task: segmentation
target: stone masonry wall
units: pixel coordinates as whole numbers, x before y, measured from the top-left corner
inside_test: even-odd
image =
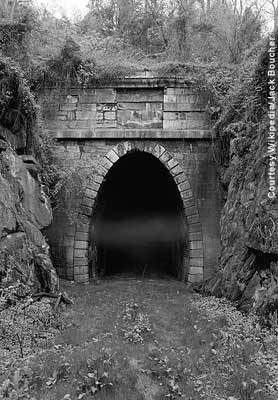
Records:
[[[63,169],[84,171],[82,173],[95,181],[93,192],[95,197],[104,176],[119,156],[113,149],[121,143],[129,143],[138,150],[145,151],[156,146],[162,146],[169,161],[160,159],[168,169],[179,187],[182,179],[184,183],[179,190],[181,194],[190,197],[184,201],[194,208],[194,213],[190,214],[191,228],[197,230],[194,238],[195,242],[190,244],[192,253],[201,255],[200,260],[195,254],[193,262],[195,276],[191,277],[194,281],[210,277],[217,261],[220,246],[219,231],[220,197],[217,184],[216,171],[212,155],[210,126],[206,113],[207,100],[205,95],[196,90],[192,84],[184,79],[136,79],[130,78],[107,87],[81,88],[71,88],[56,90],[46,90],[41,101],[45,124],[45,131],[58,142],[55,151]],[[77,252],[87,257],[87,250],[76,248],[76,241],[82,246],[88,246],[88,231],[76,231],[76,227],[64,209],[54,214],[54,222],[48,236],[51,244],[54,261],[60,275],[73,279],[85,280],[82,271],[88,269],[83,259],[74,256]],[[90,198],[82,200],[82,194],[74,190],[67,202],[74,218],[87,220],[92,209]],[[111,149],[112,162],[107,155]],[[177,169],[178,178],[171,172]],[[85,214],[79,212],[83,207]]]
[[[105,137],[115,138],[121,136],[134,138],[142,136],[142,129],[145,136],[163,135],[165,137],[184,137],[188,135],[198,138],[209,137],[209,126],[205,112],[207,99],[194,91],[191,85],[179,83],[180,87],[154,87],[155,83],[144,82],[131,84],[129,88],[124,86],[101,88],[71,88],[58,91],[45,91],[46,101],[42,104],[45,117],[45,128],[49,134],[57,138],[64,138]],[[168,85],[175,85],[169,81]]]
[[[206,279],[213,273],[219,252],[219,228],[220,198],[217,185],[216,171],[211,152],[211,145],[209,141],[196,140],[192,142],[177,140],[160,140],[159,142],[179,163],[189,180],[200,216],[200,221],[202,226],[204,253],[204,278]],[[85,174],[90,173],[92,177],[98,174],[98,169],[101,162],[108,152],[117,144],[124,140],[67,140],[65,141],[60,141],[55,149],[55,153],[65,167],[82,170],[83,168]],[[54,223],[48,234],[56,266],[60,275],[73,279],[72,261],[73,255],[72,240],[72,234],[73,224],[66,220],[65,215],[55,215]],[[155,145],[158,141],[150,140],[136,140],[135,144],[139,149],[147,145]],[[78,209],[80,198],[76,196],[75,203],[76,211]],[[65,263],[68,259],[68,267],[65,272]]]

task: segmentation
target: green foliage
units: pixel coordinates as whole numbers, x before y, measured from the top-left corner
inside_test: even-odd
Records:
[[[25,79],[22,71],[14,61],[6,57],[0,56],[0,85],[1,89],[0,100],[0,124],[11,131],[16,134],[24,130],[27,134],[27,147],[30,151],[32,147],[37,116],[37,108],[36,103]]]
[[[41,167],[40,176],[42,184],[47,195],[52,199],[52,195],[56,184],[61,174],[61,171],[58,159],[54,155],[53,151],[56,141],[47,134],[42,128],[38,128],[34,140],[33,144],[33,148],[34,154]],[[38,118],[38,122],[41,121],[41,115],[39,110],[36,118]],[[37,123],[41,126],[42,126],[42,123]]]
[[[123,39],[124,45],[129,45],[135,48],[146,56],[156,57],[160,60],[174,59],[182,62],[191,61],[212,62],[216,60],[238,64],[247,50],[261,37],[261,14],[254,6],[244,6],[241,2],[241,8],[229,1],[220,3],[218,1],[188,2],[181,0],[175,0],[171,3],[164,0],[151,0],[147,2],[140,0],[110,0],[106,2],[91,1],[91,10],[81,23],[84,31],[89,32],[94,30],[104,37]]]
[[[241,136],[252,137],[254,131],[258,131],[258,135],[263,135],[267,127],[266,119],[268,91],[268,78],[267,74],[268,62],[268,40],[265,41],[258,43],[256,48],[251,49],[251,53],[250,57],[245,59],[240,68],[236,70],[238,78],[234,79],[233,84],[227,93],[222,103],[224,106],[219,120],[215,126],[215,132],[218,139],[218,147],[216,151],[220,156],[218,160],[219,165],[227,165],[229,161],[230,139]],[[277,47],[276,49],[276,59],[278,56]],[[276,33],[276,41],[278,38],[278,33]],[[276,75],[276,85],[278,80]]]
[[[33,90],[37,91],[44,87],[69,87],[72,85],[83,85],[107,83],[111,82],[129,75],[136,71],[135,65],[121,60],[106,56],[86,58],[82,49],[72,38],[68,38],[57,55],[43,65],[34,69],[30,68],[28,77]]]
[[[30,6],[22,4],[21,1],[15,1],[15,8],[12,19],[11,17],[3,18],[7,22],[0,24],[0,45],[1,51],[5,56],[13,58],[18,63],[26,69],[30,61],[29,57],[30,53],[29,48],[31,35],[38,22],[38,15],[35,9]]]
[[[53,209],[58,212],[65,212],[70,221],[74,221],[76,217],[75,203],[76,199],[80,197],[82,193],[82,188],[87,175],[82,169],[74,168],[73,167],[69,168],[61,165],[60,161],[54,154],[55,140],[49,137],[44,131],[38,133],[34,145],[34,153],[42,168],[40,173],[41,181],[45,192],[50,199]]]
[[[239,80],[229,93],[227,99],[227,104],[217,127],[217,131],[219,132],[232,123],[238,122],[243,119],[247,123],[252,122],[256,124],[260,121],[266,110],[268,94],[268,79],[267,72],[269,55],[268,57],[268,40],[266,40],[264,44],[264,48],[259,57],[258,61],[253,66],[249,72],[242,71],[244,74],[243,79]],[[276,47],[276,59],[278,56],[278,52]],[[278,33],[276,33],[276,41],[278,38]],[[250,64],[246,67],[250,68]],[[278,80],[276,76],[276,83]]]
[[[250,47],[257,43],[261,36],[261,27],[260,16],[256,10],[248,6],[238,11],[228,1],[220,5],[217,1],[205,3],[195,2],[188,3],[181,0],[176,0],[171,4],[163,0],[153,0],[146,2],[139,0],[110,0],[106,2],[91,1],[90,11],[83,20],[75,24],[65,19],[58,20],[45,11],[41,13],[26,9],[17,23],[8,28],[20,32],[17,44],[24,43],[24,58],[13,49],[13,56],[25,67],[25,74],[32,88],[37,90],[46,85],[56,86],[61,80],[69,84],[78,82],[82,84],[111,81],[133,73],[146,67],[151,70],[153,64],[162,62],[187,63],[225,63],[239,64]],[[11,45],[11,38],[4,33],[3,40]],[[12,41],[17,42],[17,33]]]

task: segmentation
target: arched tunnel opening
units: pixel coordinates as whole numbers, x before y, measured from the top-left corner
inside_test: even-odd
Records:
[[[186,237],[184,213],[182,202],[177,186],[169,171],[157,158],[150,154],[137,150],[122,157],[112,166],[99,190],[93,220],[91,235],[91,247],[95,258],[94,263],[97,275],[101,277],[117,274],[123,274],[147,277],[173,277],[179,279],[183,279],[183,267],[186,250]]]

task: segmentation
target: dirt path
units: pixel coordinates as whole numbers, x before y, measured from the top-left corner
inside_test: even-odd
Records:
[[[29,367],[33,370],[32,399],[54,400],[71,399],[140,400],[185,399],[228,400],[275,399],[265,387],[266,382],[270,381],[266,367],[256,363],[261,346],[251,319],[246,319],[224,302],[195,295],[183,284],[177,281],[159,280],[138,281],[129,279],[118,279],[107,281],[103,281],[98,285],[79,286],[68,282],[63,284],[65,289],[74,300],[74,305],[64,311],[64,329],[56,338],[54,348],[45,351],[29,361]]]

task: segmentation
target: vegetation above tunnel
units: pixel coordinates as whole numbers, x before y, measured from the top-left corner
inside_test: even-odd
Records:
[[[16,73],[21,84],[19,90],[15,89],[12,96],[18,104],[14,106],[2,93],[3,114],[7,120],[3,121],[3,125],[11,128],[11,117],[16,111],[30,126],[35,120],[34,102],[30,90],[36,95],[44,86],[60,87],[61,85],[106,83],[147,71],[151,71],[156,76],[184,76],[195,83],[197,88],[208,93],[210,99],[207,111],[215,122],[231,97],[250,77],[264,41],[264,14],[253,6],[244,5],[240,10],[230,1],[220,3],[216,0],[212,1],[186,3],[180,0],[176,0],[170,4],[164,0],[144,2],[140,0],[110,0],[106,2],[89,2],[89,12],[84,18],[73,22],[65,18],[57,19],[47,10],[42,8],[38,9],[26,2],[13,2],[15,7],[5,10],[6,23],[0,25],[0,38],[2,58],[6,66],[15,61],[24,72]],[[26,91],[25,98],[31,99],[22,103],[21,98]],[[11,81],[13,75],[11,70],[8,74]],[[12,57],[13,61],[7,62],[7,57]],[[13,124],[18,118],[12,118]],[[33,130],[28,125],[28,132]]]

